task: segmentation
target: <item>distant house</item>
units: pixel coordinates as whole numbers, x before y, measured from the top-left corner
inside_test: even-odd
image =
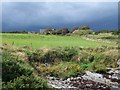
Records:
[[[28,34],[31,34],[31,32],[28,32]]]
[[[42,33],[47,29],[40,29],[39,32]]]
[[[29,32],[26,33],[30,34],[35,34],[35,32],[31,32],[33,31]]]

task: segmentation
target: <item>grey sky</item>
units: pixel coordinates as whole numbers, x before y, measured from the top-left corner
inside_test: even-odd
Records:
[[[79,27],[82,25],[88,25],[93,29],[97,30],[104,29],[117,29],[118,27],[118,6],[117,2],[83,2],[63,2],[59,3],[51,2],[21,2],[13,3],[7,2],[9,3],[3,3],[2,6],[2,19],[3,31],[23,30],[25,30],[37,31],[41,28],[54,28],[58,29],[63,27],[67,27],[71,29],[73,27]]]

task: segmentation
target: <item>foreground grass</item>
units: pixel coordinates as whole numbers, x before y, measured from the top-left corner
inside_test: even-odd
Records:
[[[3,52],[2,55],[2,88],[3,90],[6,89],[13,88],[13,90],[21,90],[21,88],[45,88],[49,87],[47,85],[47,81],[46,81],[42,78],[40,77],[36,74],[35,73],[33,67],[29,65],[30,64],[26,62],[17,58],[18,57],[13,56],[9,53],[7,52]]]
[[[7,66],[6,70],[5,71],[7,71],[7,72],[4,73],[3,71],[3,74],[8,75],[7,73],[9,73],[10,77],[12,76],[12,77],[15,76],[15,78],[16,78],[17,73],[16,72],[19,72],[22,73],[22,75],[25,73],[26,76],[26,73],[28,73],[28,71],[25,70],[29,70],[29,67],[27,65],[30,65],[32,68],[35,68],[33,69],[35,73],[39,74],[40,77],[45,77],[50,75],[50,76],[54,76],[54,77],[66,78],[66,77],[75,76],[78,74],[84,73],[87,70],[88,71],[98,72],[98,73],[106,73],[107,72],[107,68],[118,68],[117,61],[119,57],[119,55],[118,55],[118,47],[105,47],[104,45],[103,47],[96,47],[96,48],[73,48],[74,47],[70,48],[70,47],[65,47],[63,48],[62,46],[61,48],[54,48],[53,49],[51,48],[51,49],[48,49],[45,51],[45,49],[44,48],[38,49],[36,50],[36,49],[28,49],[27,47],[26,49],[20,48],[19,49],[18,48],[13,48],[12,50],[9,47],[6,47],[8,45],[4,46],[4,48],[2,50],[8,53],[9,52],[11,57],[12,56],[12,58],[9,57],[9,55],[6,55],[4,56],[5,59],[3,59],[3,62],[8,60],[8,62],[12,63],[12,67],[10,63],[10,66]],[[13,75],[10,75],[10,73],[7,70],[8,70],[8,68],[12,69],[12,68],[16,68],[16,69],[13,69],[14,71],[10,70],[11,74],[13,74]],[[20,58],[21,62],[20,65],[19,65],[19,61],[16,60],[17,58]],[[11,85],[13,85],[13,83],[16,83],[17,81],[19,81],[19,79],[15,79],[15,82],[12,83]],[[20,80],[22,79],[22,80],[24,80],[24,78],[26,78],[26,77],[21,77],[21,75],[20,75]],[[8,76],[5,77],[5,79],[8,79]],[[29,78],[27,78],[27,81],[29,81]],[[3,67],[4,67],[4,65],[6,65],[6,64],[3,64]],[[10,68],[10,66],[11,66],[12,68]],[[20,67],[17,66],[19,65]],[[24,63],[22,63],[24,61]],[[16,63],[18,63],[17,65]],[[26,69],[27,67],[28,69]],[[23,69],[25,69],[24,71]],[[31,69],[30,70],[31,71]]]
[[[61,36],[49,35],[45,35],[29,34],[13,34],[5,33],[3,34],[2,35],[2,43],[11,44],[12,44],[18,47],[27,46],[29,46],[35,48],[48,47],[46,48],[61,47],[95,47],[104,45],[105,46],[112,46],[115,44],[109,43],[101,42],[86,40],[81,37],[73,36],[75,37],[71,36]]]
[[[44,78],[48,75],[56,77],[64,78],[72,76],[76,76],[78,74],[85,73],[83,72],[87,70],[100,73],[106,73],[108,67],[109,68],[118,68],[117,62],[118,56],[118,47],[113,47],[113,46],[115,44],[109,44],[105,42],[101,42],[86,40],[81,37],[71,36],[60,36],[46,35],[26,34],[10,34],[6,33],[8,34],[2,34],[2,42],[7,44],[0,49],[6,52],[2,54],[2,58],[3,60],[2,65],[3,65],[2,69],[3,79],[3,88],[14,88],[19,90],[19,88],[47,88],[47,82]],[[39,48],[41,49],[24,48],[20,48],[24,46],[29,46],[35,48]],[[93,47],[91,48],[76,48],[78,47]],[[48,47],[46,48],[40,48],[42,47]],[[102,47],[96,47],[98,46],[102,46]],[[9,44],[11,45],[6,45]],[[15,45],[16,47],[13,46]],[[107,45],[105,46],[102,45]],[[112,46],[112,47],[108,47],[111,46]]]

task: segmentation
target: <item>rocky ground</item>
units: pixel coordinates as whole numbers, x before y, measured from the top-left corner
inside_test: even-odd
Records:
[[[81,90],[79,89],[90,89],[97,90],[95,89],[100,90],[109,90],[113,88],[115,88],[115,90],[120,90],[120,70],[115,70],[111,69],[106,75],[98,74],[99,73],[94,73],[87,71],[86,72],[84,75],[79,75],[75,77],[72,77],[64,79],[59,78],[51,77],[48,76],[47,78],[49,85],[50,86],[54,88],[60,89],[64,88],[62,89],[68,88]]]

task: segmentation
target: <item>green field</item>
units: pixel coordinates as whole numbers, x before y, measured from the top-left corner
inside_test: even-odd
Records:
[[[12,45],[14,43],[15,46],[20,47],[25,46],[29,46],[35,48],[48,47],[46,48],[62,47],[68,47],[66,46],[71,47],[95,47],[104,45],[107,46],[111,46],[115,45],[111,43],[100,42],[87,40],[82,38],[83,37],[71,36],[63,36],[47,35],[31,34],[15,34],[7,33],[3,33],[2,36],[2,41],[3,45],[4,43]]]

